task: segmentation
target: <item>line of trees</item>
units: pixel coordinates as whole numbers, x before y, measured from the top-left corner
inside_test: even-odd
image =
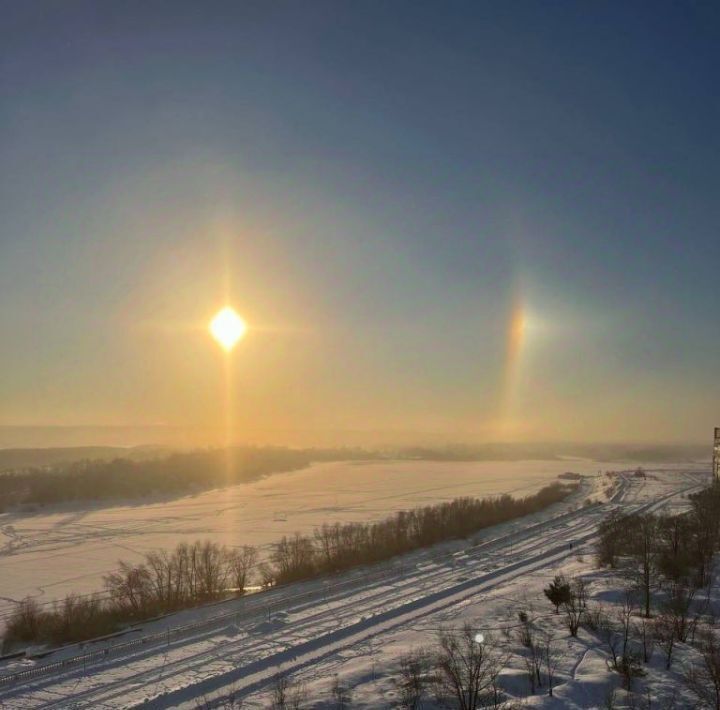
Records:
[[[229,549],[209,541],[197,541],[193,544],[181,543],[171,553],[164,550],[148,552],[142,562],[135,564],[120,561],[118,570],[104,577],[104,593],[87,596],[71,594],[48,608],[43,608],[35,599],[27,598],[19,603],[7,623],[4,638],[6,647],[19,642],[58,644],[85,640],[117,631],[124,623],[141,620],[222,598],[230,594],[243,595],[257,562],[257,549],[250,546]]]
[[[198,541],[193,544],[181,543],[170,553],[164,550],[149,552],[142,563],[135,565],[121,562],[117,571],[105,576],[104,585],[112,606],[123,618],[138,619],[189,607],[201,603],[220,599],[230,591],[237,595],[244,594],[257,560],[257,549],[251,546],[230,549],[208,541]]]
[[[125,623],[144,619],[225,597],[229,594],[243,594],[252,580],[256,580],[266,587],[314,577],[384,560],[400,554],[446,540],[466,536],[480,529],[538,511],[567,497],[574,487],[555,483],[526,498],[515,499],[508,495],[484,499],[462,498],[440,504],[399,512],[379,522],[324,525],[312,535],[286,536],[273,545],[269,561],[259,563],[257,550],[250,546],[230,549],[208,541],[179,544],[173,551],[161,550],[149,552],[141,563],[120,562],[117,570],[104,577],[104,593],[90,596],[71,595],[49,608],[44,608],[30,597],[20,602],[7,622],[4,639],[6,649],[19,642],[57,644],[84,640],[114,632]]]
[[[287,583],[377,562],[443,541],[465,537],[481,529],[536,512],[567,497],[574,487],[553,482],[533,495],[518,499],[505,495],[495,498],[478,499],[466,497],[438,504],[400,512],[381,521],[370,523],[326,524],[317,529],[313,535],[286,536],[273,546],[271,575],[274,583]]]

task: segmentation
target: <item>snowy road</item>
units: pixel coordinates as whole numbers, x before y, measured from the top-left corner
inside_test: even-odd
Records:
[[[604,505],[571,509],[567,503],[527,519],[487,530],[469,540],[452,542],[409,555],[393,562],[323,580],[287,586],[265,593],[178,615],[146,626],[142,632],[147,635],[190,622],[197,622],[197,630],[165,643],[157,642],[109,654],[105,661],[53,671],[46,676],[0,686],[0,708],[48,707],[105,708],[144,706],[158,708],[196,705],[196,699],[230,691],[246,695],[265,686],[278,671],[293,672],[360,643],[467,603],[490,590],[497,590],[517,578],[540,569],[551,570],[594,540],[598,523],[614,507],[627,511],[656,510],[703,486],[704,478],[694,472],[666,474],[657,476],[653,486],[626,474],[614,498]],[[37,662],[44,665],[79,651],[75,647]],[[18,671],[31,666],[18,664],[13,670]],[[11,669],[0,669],[7,676]]]

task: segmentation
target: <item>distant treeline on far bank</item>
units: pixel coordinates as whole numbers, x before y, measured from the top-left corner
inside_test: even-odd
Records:
[[[371,450],[364,448],[331,448],[239,447],[228,449],[206,449],[174,453],[158,447],[136,447],[123,450],[117,447],[86,447],[62,449],[0,449],[0,512],[19,507],[26,510],[54,503],[130,500],[153,496],[171,497],[255,480],[265,475],[301,469],[315,462],[365,460],[420,460],[442,462],[557,460],[575,457],[598,461],[685,461],[706,459],[710,448],[695,446],[666,446],[644,447],[618,445],[518,444],[452,445]]]
[[[0,475],[0,512],[11,507],[21,506],[25,508],[72,501],[103,501],[140,498],[153,495],[170,496],[248,482],[269,474],[299,470],[314,462],[368,459],[377,456],[369,452],[357,449],[295,449],[275,447],[238,447],[229,449],[214,449],[170,454],[157,459],[135,460],[128,458],[116,458],[112,460],[81,460],[39,468],[24,468]]]

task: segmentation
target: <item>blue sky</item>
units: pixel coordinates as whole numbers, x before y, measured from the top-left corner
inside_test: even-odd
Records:
[[[703,440],[720,416],[720,131],[720,9],[716,3],[212,2],[6,2],[1,41],[0,328],[5,340],[0,356],[0,424],[173,424],[213,427],[222,419],[217,401],[224,384],[214,349],[201,326],[228,297],[252,328],[236,357],[239,429],[250,439],[266,432],[381,430],[439,434],[454,440]],[[522,338],[511,349],[509,331],[515,313],[522,314]]]

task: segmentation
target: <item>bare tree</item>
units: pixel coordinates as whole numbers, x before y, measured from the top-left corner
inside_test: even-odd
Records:
[[[661,614],[655,619],[654,628],[654,636],[657,643],[662,649],[664,653],[666,669],[669,670],[671,666],[674,647],[676,640],[676,629],[674,621],[672,617],[665,614]]]
[[[632,633],[634,629],[633,614],[635,607],[634,595],[632,590],[625,590],[623,603],[617,612],[618,629],[621,641],[621,650],[620,663],[617,668],[623,677],[626,690],[630,691],[634,678],[644,673],[640,661],[640,654],[632,638]]]
[[[148,578],[152,596],[154,601],[161,610],[169,610],[175,608],[178,599],[174,593],[173,576],[173,567],[171,557],[166,550],[157,550],[146,553],[146,564],[144,567],[148,573]]]
[[[598,634],[610,653],[612,665],[615,670],[619,670],[619,661],[621,646],[621,637],[617,632],[613,623],[608,616],[604,615],[599,619],[598,630]]]
[[[582,623],[589,631],[597,632],[605,617],[605,613],[603,605],[599,604],[594,607],[586,606],[583,611]]]
[[[315,529],[314,534],[315,539],[318,545],[324,569],[328,570],[332,570],[336,568],[337,558],[340,546],[339,542],[340,534],[340,523],[329,524],[324,523],[319,529]]]
[[[650,618],[651,608],[651,594],[655,581],[658,557],[658,527],[657,518],[651,514],[636,516],[637,524],[632,532],[634,541],[633,550],[634,556],[639,566],[637,573],[638,586],[642,592],[644,600],[644,614],[646,618]]]
[[[305,704],[307,700],[307,689],[304,683],[294,682],[291,687],[288,699],[289,703],[288,707],[292,710],[300,710]]]
[[[588,592],[587,582],[581,577],[575,577],[571,583],[571,591],[577,600],[580,606],[583,610],[587,608]]]
[[[540,648],[535,638],[536,634],[533,626],[528,615],[524,610],[518,613],[520,624],[517,630],[517,636],[518,640],[526,650],[523,652],[522,657],[527,671],[531,694],[536,693],[536,688],[542,686],[542,678],[541,674],[542,658]]]
[[[612,516],[601,523],[599,533],[598,560],[601,565],[619,566],[625,576],[632,580],[643,594],[645,614],[646,618],[650,616],[652,590],[657,582],[656,575],[659,564],[661,549],[658,531],[658,520],[652,513],[621,516]]]
[[[260,582],[263,588],[267,589],[274,585],[276,582],[275,574],[273,568],[267,562],[262,562],[258,565],[257,570]]]
[[[10,647],[11,642],[20,641],[30,641],[41,638],[46,622],[45,615],[36,599],[29,596],[17,603],[6,623],[3,646]]]
[[[273,685],[270,706],[271,710],[285,710],[287,707],[287,699],[289,683],[289,680],[287,676],[283,674],[279,674],[275,676]]]
[[[621,656],[623,660],[629,655],[631,642],[633,625],[634,597],[632,590],[626,589],[624,595],[622,604],[616,611],[616,617],[621,639]]]
[[[613,687],[608,693],[605,699],[604,706],[605,710],[615,710],[617,707],[617,691]]]
[[[712,575],[708,584],[704,589],[704,597],[701,601],[696,599],[693,612],[693,617],[689,625],[690,629],[689,637],[690,643],[695,643],[696,632],[700,625],[703,619],[707,620],[710,626],[714,626],[714,610],[711,603],[712,583]]]
[[[341,682],[340,678],[336,674],[331,689],[332,696],[337,710],[344,710],[349,707],[352,701],[352,690],[348,686]]]
[[[430,665],[430,660],[427,654],[422,650],[414,650],[400,657],[400,676],[395,682],[398,692],[398,707],[416,710],[421,706],[428,682],[427,676]]]
[[[292,537],[284,536],[278,542],[273,544],[271,556],[278,582],[284,583],[312,577],[316,570],[317,554],[311,538],[295,533]]]
[[[530,688],[530,694],[535,694],[537,687],[542,685],[541,680],[539,677],[542,662],[542,658],[537,645],[533,642],[522,655],[522,658],[527,672],[527,676]]]
[[[545,668],[548,686],[548,695],[553,696],[554,681],[561,656],[556,647],[554,634],[548,631],[540,632],[540,652]]]
[[[278,674],[275,678],[272,692],[270,710],[298,710],[303,706],[307,695],[305,686],[300,683],[292,681],[287,675],[282,674]]]
[[[659,568],[664,577],[676,582],[686,579],[690,576],[694,556],[688,546],[693,534],[696,522],[688,515],[659,515],[658,520],[658,528],[660,547],[658,562]]]
[[[692,618],[691,613],[695,594],[695,590],[680,583],[675,583],[671,587],[668,599],[663,602],[661,606],[662,612],[671,619],[675,629],[675,638],[681,642],[685,642],[690,634],[693,630],[693,626],[697,623],[697,618]]]
[[[569,595],[562,605],[566,620],[566,623],[572,637],[576,637],[584,612],[583,604],[580,598],[576,595],[574,587],[571,587]]]
[[[151,597],[148,571],[144,565],[134,565],[121,561],[117,571],[109,574],[103,578],[105,587],[111,598],[119,609],[132,617],[139,617],[147,613]]]
[[[518,640],[523,646],[527,648],[533,645],[533,630],[529,615],[524,611],[519,611],[518,616],[520,624],[517,629],[517,634]]]
[[[651,659],[654,652],[655,645],[654,630],[652,622],[644,617],[641,617],[638,621],[634,623],[634,631],[636,636],[639,640],[642,650],[642,654],[644,663],[648,663]]]
[[[603,567],[608,566],[614,569],[617,567],[620,556],[625,550],[625,530],[627,526],[627,521],[630,516],[622,516],[615,512],[609,515],[600,523],[597,547],[597,560],[599,565]]]
[[[700,632],[700,650],[702,657],[702,663],[690,664],[683,673],[686,686],[699,702],[700,707],[708,707],[720,710],[720,644],[715,632],[708,627]]]
[[[225,564],[226,550],[216,544],[208,541],[196,543],[196,572],[198,580],[198,595],[200,599],[214,599],[220,596],[225,588],[227,576],[227,569]]]
[[[243,595],[246,589],[253,569],[257,561],[257,548],[246,545],[240,548],[228,551],[227,556],[228,573],[231,583],[235,589],[237,595]]]
[[[496,645],[492,637],[487,636],[479,643],[471,626],[467,624],[459,631],[441,630],[438,636],[439,649],[435,661],[436,673],[434,680],[436,694],[439,702],[450,707],[456,707],[460,710],[475,710],[481,701],[487,699],[493,702],[492,691],[497,677],[502,669],[502,662]]]
[[[712,560],[720,538],[720,486],[716,483],[697,494],[689,496],[692,503],[694,525],[692,546],[695,552],[697,567],[698,586],[705,586],[712,575]]]

